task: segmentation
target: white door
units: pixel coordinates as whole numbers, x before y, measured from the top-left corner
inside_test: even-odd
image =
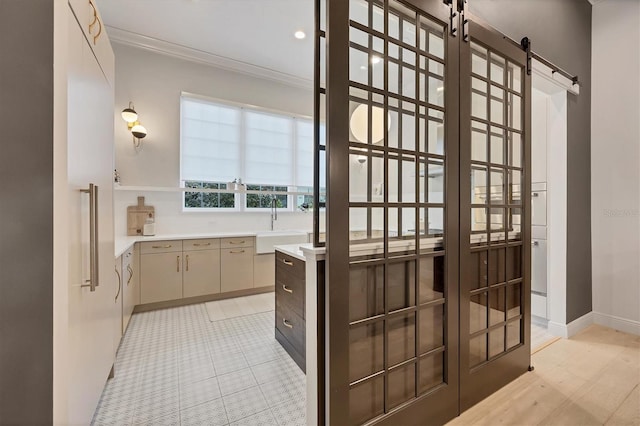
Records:
[[[104,76],[71,11],[69,11],[68,128],[68,141],[69,221],[70,226],[69,245],[69,383],[68,402],[69,424],[89,425],[114,360],[114,331],[113,322],[116,318],[114,299],[117,291],[115,275],[113,268],[113,192],[112,185],[113,161],[113,91]],[[84,286],[91,275],[89,221],[90,211],[88,195],[80,190],[89,188],[90,182],[98,186],[97,220],[98,284],[94,291]]]

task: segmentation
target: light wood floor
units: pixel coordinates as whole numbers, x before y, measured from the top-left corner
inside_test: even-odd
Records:
[[[448,425],[555,425],[572,426],[595,425],[640,425],[640,336],[634,336],[596,325],[592,325],[571,339],[561,339],[533,355],[531,359],[536,371],[527,373],[456,418]]]

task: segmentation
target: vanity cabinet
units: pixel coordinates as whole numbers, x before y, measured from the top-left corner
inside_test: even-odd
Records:
[[[221,290],[223,293],[227,292],[250,289],[254,287],[254,267],[253,263],[254,253],[254,238],[223,238],[221,241],[221,253],[220,257],[221,263],[220,271],[221,279]]]
[[[256,254],[254,257],[254,269],[253,286],[254,288],[267,287],[271,287],[275,285],[275,255],[273,252],[268,254]]]
[[[306,283],[305,272],[305,262],[276,250],[275,257],[276,289],[275,336],[278,341],[302,370],[306,371],[306,363],[305,359],[306,353],[305,287]]]
[[[189,297],[202,296],[210,294],[217,294],[221,292],[220,281],[220,240],[216,239],[210,239],[206,240],[183,240],[184,269],[183,276],[183,298]]]
[[[182,241],[172,241],[170,242],[149,242],[141,243],[141,283],[140,302],[144,304],[164,301],[182,298]]]
[[[130,248],[122,255],[123,293],[122,303],[123,307],[122,320],[122,333],[124,334],[130,321],[135,306],[140,304],[140,285],[139,274],[140,270],[139,261],[139,251],[136,244]]]

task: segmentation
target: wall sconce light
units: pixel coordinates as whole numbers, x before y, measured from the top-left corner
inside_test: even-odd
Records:
[[[137,148],[141,148],[142,144],[141,140],[147,136],[147,131],[145,127],[141,125],[138,119],[138,115],[134,108],[133,102],[129,102],[129,106],[122,111],[121,115],[124,121],[127,122],[127,126],[128,130],[132,132],[134,147]]]

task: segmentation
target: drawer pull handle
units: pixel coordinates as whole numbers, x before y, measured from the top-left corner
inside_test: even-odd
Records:
[[[167,249],[172,247],[172,245],[166,245],[162,246],[158,245],[155,245],[151,247],[155,249],[160,249],[164,248]]]
[[[283,317],[282,321],[285,326],[291,329],[293,329],[293,325],[290,323],[284,318]]]
[[[282,284],[282,287],[284,291],[288,293],[293,294],[293,290],[289,289],[286,285]]]
[[[212,244],[210,243],[195,243],[192,245],[197,247],[201,246],[209,246]]]
[[[231,250],[230,253],[233,254],[243,253],[246,251],[244,250]]]
[[[244,244],[245,243],[244,239],[243,241],[229,241],[229,244],[234,245],[240,244]]]
[[[281,261],[286,265],[290,266],[294,266],[294,263],[288,260],[284,259]]]
[[[129,286],[131,281],[134,274],[134,272],[129,264],[128,266],[127,264],[127,269],[130,275],[127,281],[127,286]]]
[[[177,256],[177,272],[180,272],[180,256]]]

